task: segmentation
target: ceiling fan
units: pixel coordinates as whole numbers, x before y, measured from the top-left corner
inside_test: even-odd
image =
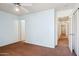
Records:
[[[15,9],[16,11],[20,11],[20,9],[26,12],[29,12],[29,10],[24,7],[27,6],[32,6],[32,3],[13,3],[16,7]]]

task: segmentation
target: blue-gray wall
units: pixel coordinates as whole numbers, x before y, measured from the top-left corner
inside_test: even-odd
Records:
[[[54,9],[50,9],[48,10],[42,11],[34,13],[29,14],[21,17],[20,19],[23,20],[25,20],[25,25],[26,37],[25,42],[33,44],[41,45],[42,46],[54,48],[55,46],[55,32],[54,28],[55,24],[55,19],[54,15],[55,15]]]
[[[13,43],[19,40],[17,40],[18,38],[17,28],[16,25],[17,27],[17,23],[18,19],[17,16],[4,12],[0,11],[0,46],[3,46],[8,44]]]

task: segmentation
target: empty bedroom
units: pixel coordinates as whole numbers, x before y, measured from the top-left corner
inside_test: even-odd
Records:
[[[79,8],[78,3],[0,3],[0,56],[79,56],[79,48],[78,44],[79,40],[78,34],[79,28],[78,30],[79,14]]]

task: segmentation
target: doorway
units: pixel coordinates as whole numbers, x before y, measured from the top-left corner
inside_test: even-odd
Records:
[[[19,20],[18,27],[18,33],[19,41],[25,41],[25,20]]]
[[[58,37],[57,46],[65,47],[69,47],[69,17],[67,16],[65,17],[59,17],[58,20]]]

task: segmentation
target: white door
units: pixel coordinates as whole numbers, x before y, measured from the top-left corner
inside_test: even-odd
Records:
[[[74,23],[74,29],[73,27],[74,31],[73,31],[75,35],[72,37],[74,37],[73,39],[74,43],[73,41],[74,46],[74,50],[77,55],[79,55],[78,51],[79,53],[79,46],[78,48],[79,44],[78,42],[79,38],[79,10],[75,13],[74,18],[74,20],[73,25]]]
[[[77,52],[77,47],[76,49],[77,45],[77,14],[76,12],[73,16],[72,25],[72,29],[73,33],[72,42],[73,43],[72,46],[76,54]]]
[[[20,20],[20,39],[21,41],[25,41],[25,20]]]
[[[77,42],[76,44],[77,34],[76,35],[77,31],[77,18],[75,13],[71,18],[69,24],[69,47],[72,53],[73,48],[74,49],[76,53],[76,46]]]
[[[77,12],[79,12],[78,10],[72,17],[72,18],[69,24],[70,29],[69,32],[69,47],[72,52],[73,49],[78,56],[78,44],[77,46],[78,42],[78,39],[79,35],[78,37],[79,33],[79,28],[78,30],[79,26],[79,24],[78,26],[79,22],[78,18],[79,20],[78,16],[79,18],[79,13]]]
[[[77,26],[76,24],[77,28],[77,33],[76,31],[77,35],[76,44],[76,51],[77,49],[76,53],[78,57],[79,55],[79,10],[78,8],[77,15]]]

